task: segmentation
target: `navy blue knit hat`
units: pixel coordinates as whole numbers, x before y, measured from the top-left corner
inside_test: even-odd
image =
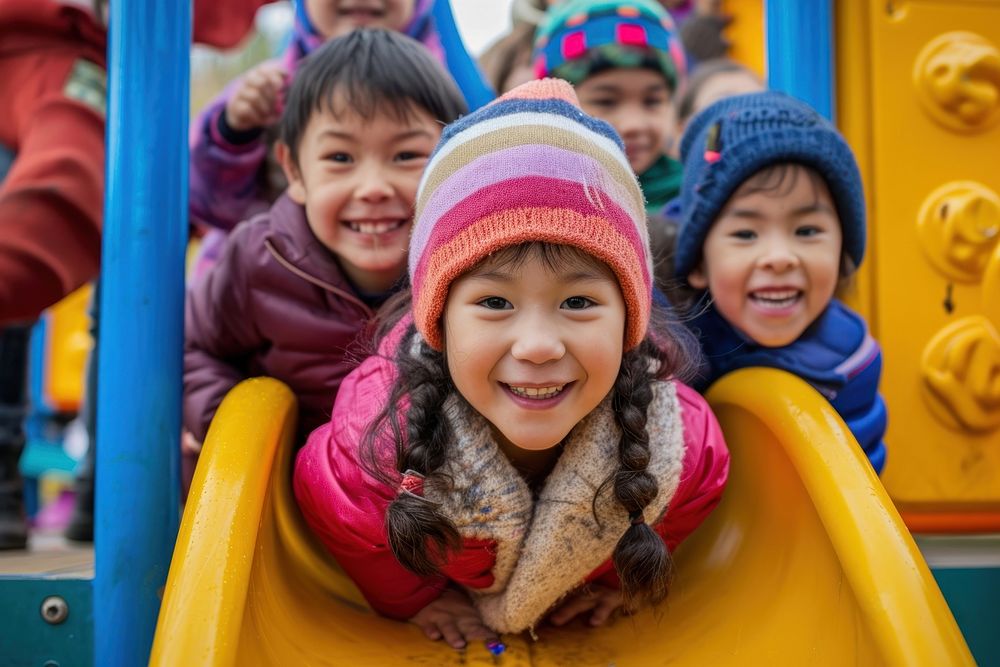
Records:
[[[709,229],[730,197],[746,179],[768,165],[789,162],[812,167],[824,178],[832,196],[842,228],[844,253],[858,266],[863,258],[865,246],[865,202],[861,178],[852,150],[834,126],[808,105],[783,93],[765,91],[721,99],[695,116],[684,133],[681,144],[681,158],[684,168],[684,177],[680,196],[668,205],[668,214],[679,222],[675,254],[675,276],[685,278],[697,267]]]

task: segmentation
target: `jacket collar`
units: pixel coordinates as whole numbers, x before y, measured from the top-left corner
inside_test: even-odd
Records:
[[[362,301],[344,274],[334,255],[317,239],[308,225],[304,207],[292,200],[286,193],[276,200],[269,212],[270,226],[265,238],[265,245],[276,261],[292,273],[330,292],[338,295],[358,305],[371,317],[373,310]]]
[[[487,625],[501,632],[518,632],[533,627],[554,603],[583,582],[589,575],[610,557],[619,539],[630,524],[626,511],[613,497],[611,486],[605,485],[594,504],[595,493],[617,467],[620,432],[608,397],[569,433],[563,452],[535,501],[527,485],[493,440],[488,422],[456,394],[445,402],[444,414],[451,423],[455,438],[437,479],[450,479],[450,484],[427,484],[424,494],[452,520],[463,537],[490,540],[496,542],[496,561],[493,569],[494,583],[489,588],[471,591]],[[648,469],[658,481],[659,492],[643,515],[651,526],[661,518],[678,485],[685,449],[676,390],[672,382],[656,382],[647,424],[651,453]]]
[[[712,306],[692,321],[691,326],[698,333],[707,366],[706,385],[730,371],[753,366],[764,366],[788,371],[801,377],[830,397],[834,396],[856,373],[858,369],[863,369],[877,352],[877,345],[869,334],[864,320],[837,300],[832,300],[828,306],[797,340],[783,347],[769,348],[758,344],[733,326]]]

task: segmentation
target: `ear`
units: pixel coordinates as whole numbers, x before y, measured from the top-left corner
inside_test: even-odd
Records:
[[[707,273],[705,269],[704,260],[699,262],[696,268],[689,273],[687,277],[687,281],[693,288],[701,290],[708,288],[708,280]]]
[[[304,183],[299,169],[292,157],[288,145],[280,141],[275,144],[275,154],[280,164],[288,183],[287,191],[292,200],[301,205],[305,205],[306,199],[306,192]]]

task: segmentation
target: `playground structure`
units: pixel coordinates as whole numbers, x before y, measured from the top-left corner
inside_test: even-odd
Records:
[[[661,615],[648,611],[604,629],[539,627],[537,643],[525,634],[509,638],[500,665],[692,665],[764,663],[826,665],[974,665],[955,622],[909,534],[846,426],[825,399],[797,378],[773,369],[750,369],[727,376],[708,393],[733,455],[730,482],[721,505],[677,552],[677,583]],[[290,391],[275,380],[260,378],[243,382],[228,395],[211,427],[178,538],[150,662],[155,667],[184,664],[231,665],[337,664],[354,665],[493,665],[495,659],[483,645],[472,646],[462,655],[440,642],[429,642],[418,628],[378,617],[301,521],[290,488],[295,405]]]
[[[1000,381],[996,381],[1000,322],[1000,184],[992,156],[1000,154],[1000,4],[993,2],[795,2],[732,0],[740,57],[766,68],[769,85],[801,97],[838,123],[857,153],[869,196],[871,252],[850,299],[870,322],[887,355],[883,387],[891,417],[885,491],[863,463],[838,417],[808,387],[778,373],[755,370],[724,379],[709,393],[733,451],[733,476],[723,505],[678,553],[679,583],[660,621],[647,614],[609,629],[547,631],[540,642],[511,637],[505,664],[718,664],[774,661],[813,664],[974,664],[954,620],[894,506],[914,532],[1000,533]],[[35,649],[23,655],[73,665],[93,649],[93,664],[142,664],[152,652],[153,664],[267,664],[335,662],[354,664],[457,664],[461,657],[423,639],[415,629],[374,617],[349,581],[307,535],[288,492],[288,433],[295,415],[290,396],[273,382],[257,381],[234,390],[211,430],[184,522],[177,536],[177,468],[186,167],[187,58],[190,39],[184,10],[136,2],[112,6],[109,72],[108,162],[100,380],[96,566],[94,579],[0,580],[18,599],[60,594],[74,610],[62,625],[45,625],[32,605],[14,606],[1,621]],[[996,567],[977,573],[979,585],[1000,592]],[[464,664],[492,663],[484,647],[472,647]],[[439,2],[442,27],[458,39],[446,2]],[[155,642],[154,631],[164,580],[166,584]]]

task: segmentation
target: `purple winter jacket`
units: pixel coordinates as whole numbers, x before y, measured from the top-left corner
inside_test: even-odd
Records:
[[[345,278],[334,255],[318,241],[309,228],[303,208],[284,194],[267,211],[239,225],[230,235],[217,265],[190,287],[186,298],[183,413],[185,427],[201,442],[215,412],[227,392],[243,379],[264,374],[287,383],[299,401],[299,439],[328,420],[341,381],[356,366],[354,359],[365,351],[357,340],[374,314]]]

